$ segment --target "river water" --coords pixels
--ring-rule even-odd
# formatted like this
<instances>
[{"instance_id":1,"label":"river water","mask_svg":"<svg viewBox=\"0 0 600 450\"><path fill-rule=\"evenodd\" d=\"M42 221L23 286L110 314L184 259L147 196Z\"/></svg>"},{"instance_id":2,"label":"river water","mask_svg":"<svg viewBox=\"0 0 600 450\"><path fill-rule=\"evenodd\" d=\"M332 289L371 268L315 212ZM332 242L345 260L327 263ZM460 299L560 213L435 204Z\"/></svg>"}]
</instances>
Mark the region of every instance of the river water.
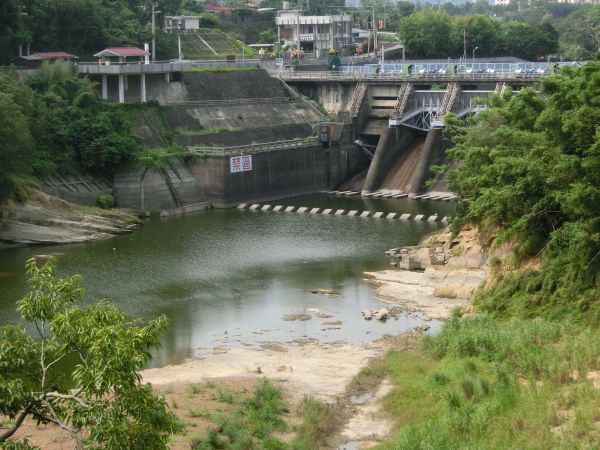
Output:
<instances>
[{"instance_id":1,"label":"river water","mask_svg":"<svg viewBox=\"0 0 600 450\"><path fill-rule=\"evenodd\" d=\"M355 343L374 339L386 333L397 334L414 327L420 320L407 316L384 323L362 320L360 309L381 307L382 303L375 300L373 287L361 278L364 271L386 269L390 260L383 255L388 248L416 244L421 237L440 228L442 224L381 219L303 214L269 213L234 210L213 210L193 216L148 220L140 231L106 240L80 244L26 248L0 252L0 325L19 323L14 303L26 291L24 262L35 254L57 254L60 259L59 271L62 277L78 272L83 275L86 292L83 303L88 304L103 297L110 297L129 315L149 318L166 313L172 322L159 350L154 353L152 366L160 366L213 351L214 347L258 346L271 342L289 342L314 337L324 344L342 342ZM314 196L276 202L285 205L338 208L377 211L452 214L454 206L447 203L400 200L384 200ZM303 312L313 315L312 319L305 321L282 321L282 315ZM331 298L309 292L314 288L334 289L342 297ZM308 308L317 308L331 312L332 318L319 319ZM327 325L326 321L342 321L342 325Z\"/></svg>"}]
</instances>

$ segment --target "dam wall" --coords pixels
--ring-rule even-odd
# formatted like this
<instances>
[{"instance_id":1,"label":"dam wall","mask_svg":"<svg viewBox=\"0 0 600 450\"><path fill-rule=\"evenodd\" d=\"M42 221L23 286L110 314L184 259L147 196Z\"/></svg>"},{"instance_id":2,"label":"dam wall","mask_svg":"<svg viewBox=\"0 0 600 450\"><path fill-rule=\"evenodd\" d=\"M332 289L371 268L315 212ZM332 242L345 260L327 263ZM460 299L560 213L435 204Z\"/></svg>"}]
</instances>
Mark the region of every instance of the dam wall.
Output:
<instances>
[{"instance_id":1,"label":"dam wall","mask_svg":"<svg viewBox=\"0 0 600 450\"><path fill-rule=\"evenodd\" d=\"M445 151L446 147L443 141L443 129L439 128L432 128L427 131L427 136L421 150L421 155L413 171L413 175L411 179L411 187L410 194L417 195L427 191L426 182L435 176L431 169L431 165L440 164L445 158Z\"/></svg>"},{"instance_id":2,"label":"dam wall","mask_svg":"<svg viewBox=\"0 0 600 450\"><path fill-rule=\"evenodd\" d=\"M406 154L413 143L418 139L420 132L411 128L401 127L387 128L384 131L379 140L362 189L366 193L373 192L380 189L390 170L394 166L397 161L402 159Z\"/></svg>"}]
</instances>

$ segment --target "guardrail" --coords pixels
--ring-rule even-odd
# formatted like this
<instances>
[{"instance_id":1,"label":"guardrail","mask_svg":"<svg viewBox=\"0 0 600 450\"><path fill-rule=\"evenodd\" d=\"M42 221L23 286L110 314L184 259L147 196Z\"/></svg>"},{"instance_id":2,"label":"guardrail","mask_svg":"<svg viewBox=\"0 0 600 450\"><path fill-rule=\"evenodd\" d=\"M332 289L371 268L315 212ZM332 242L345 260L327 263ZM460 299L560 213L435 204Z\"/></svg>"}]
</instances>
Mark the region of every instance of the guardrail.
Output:
<instances>
[{"instance_id":1,"label":"guardrail","mask_svg":"<svg viewBox=\"0 0 600 450\"><path fill-rule=\"evenodd\" d=\"M310 137L304 139L261 143L238 146L226 147L191 146L187 146L187 150L193 153L207 153L213 155L220 156L241 155L251 153L259 153L280 150L302 148L315 145L319 143L318 137Z\"/></svg>"},{"instance_id":2,"label":"guardrail","mask_svg":"<svg viewBox=\"0 0 600 450\"><path fill-rule=\"evenodd\" d=\"M441 81L482 80L530 80L534 81L538 80L542 77L551 74L531 73L482 73L434 74L430 73L416 74L387 73L373 74L368 74L360 73L350 74L342 72L313 72L291 71L270 71L272 76L286 80L321 80L354 81L360 80L371 81L420 81L424 80Z\"/></svg>"}]
</instances>

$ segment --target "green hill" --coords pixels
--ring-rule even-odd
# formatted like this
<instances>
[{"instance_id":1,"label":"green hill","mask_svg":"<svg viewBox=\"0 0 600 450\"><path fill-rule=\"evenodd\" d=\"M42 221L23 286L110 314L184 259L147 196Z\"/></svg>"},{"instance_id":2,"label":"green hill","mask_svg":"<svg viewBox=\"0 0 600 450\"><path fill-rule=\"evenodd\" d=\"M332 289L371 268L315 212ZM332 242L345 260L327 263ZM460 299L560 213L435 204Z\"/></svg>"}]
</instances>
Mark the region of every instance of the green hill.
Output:
<instances>
[{"instance_id":1,"label":"green hill","mask_svg":"<svg viewBox=\"0 0 600 450\"><path fill-rule=\"evenodd\" d=\"M227 55L231 55L251 57L256 57L259 53L254 49L244 45L233 37L219 30L213 29L201 29L197 31L187 33L181 36L183 56L187 59L202 59L219 58Z\"/></svg>"}]
</instances>

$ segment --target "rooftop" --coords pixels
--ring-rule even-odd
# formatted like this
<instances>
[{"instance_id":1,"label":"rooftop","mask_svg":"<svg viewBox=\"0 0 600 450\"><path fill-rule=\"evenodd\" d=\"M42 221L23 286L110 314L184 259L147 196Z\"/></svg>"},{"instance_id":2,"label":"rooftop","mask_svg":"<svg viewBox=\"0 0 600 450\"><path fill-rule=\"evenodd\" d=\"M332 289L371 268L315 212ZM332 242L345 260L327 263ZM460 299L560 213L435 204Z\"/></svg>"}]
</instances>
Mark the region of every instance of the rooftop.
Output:
<instances>
[{"instance_id":1,"label":"rooftop","mask_svg":"<svg viewBox=\"0 0 600 450\"><path fill-rule=\"evenodd\" d=\"M57 59L61 58L64 59L68 59L79 58L74 55L67 52L58 52L35 52L27 56L23 56L24 59L31 60Z\"/></svg>"},{"instance_id":2,"label":"rooftop","mask_svg":"<svg viewBox=\"0 0 600 450\"><path fill-rule=\"evenodd\" d=\"M115 56L119 57L140 56L148 56L151 54L144 50L136 47L109 47L95 54L94 57Z\"/></svg>"}]
</instances>

